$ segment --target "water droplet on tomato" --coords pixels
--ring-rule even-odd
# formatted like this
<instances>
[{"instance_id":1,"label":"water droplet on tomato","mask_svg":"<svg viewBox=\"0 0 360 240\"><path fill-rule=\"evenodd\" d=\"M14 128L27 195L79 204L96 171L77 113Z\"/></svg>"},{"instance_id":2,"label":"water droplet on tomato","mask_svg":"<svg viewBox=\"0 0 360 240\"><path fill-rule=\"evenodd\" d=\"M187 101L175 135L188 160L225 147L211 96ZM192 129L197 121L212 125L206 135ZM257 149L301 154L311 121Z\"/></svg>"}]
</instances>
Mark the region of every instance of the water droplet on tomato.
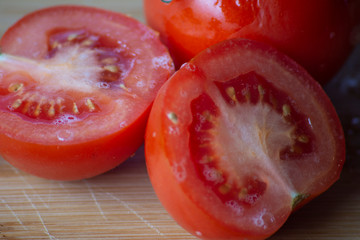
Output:
<instances>
[{"instance_id":1,"label":"water droplet on tomato","mask_svg":"<svg viewBox=\"0 0 360 240\"><path fill-rule=\"evenodd\" d=\"M110 84L106 82L99 82L95 85L98 85L96 86L103 89L107 89L110 88Z\"/></svg>"},{"instance_id":2,"label":"water droplet on tomato","mask_svg":"<svg viewBox=\"0 0 360 240\"><path fill-rule=\"evenodd\" d=\"M63 141L61 142L66 141L72 140L73 136L73 132L69 130L60 130L56 132L56 133L58 140Z\"/></svg>"},{"instance_id":3,"label":"water droplet on tomato","mask_svg":"<svg viewBox=\"0 0 360 240\"><path fill-rule=\"evenodd\" d=\"M244 213L244 209L243 207L239 205L239 203L234 200L230 200L225 203L227 207L228 207L238 216L242 216Z\"/></svg>"},{"instance_id":4,"label":"water droplet on tomato","mask_svg":"<svg viewBox=\"0 0 360 240\"><path fill-rule=\"evenodd\" d=\"M179 135L180 133L180 131L178 127L173 126L169 126L169 130L168 128L169 134L174 135Z\"/></svg>"},{"instance_id":5,"label":"water droplet on tomato","mask_svg":"<svg viewBox=\"0 0 360 240\"><path fill-rule=\"evenodd\" d=\"M152 61L152 65L153 63L154 68L166 68L164 69L168 68L170 60L168 56L167 55L163 55L163 56L153 58Z\"/></svg>"},{"instance_id":6,"label":"water droplet on tomato","mask_svg":"<svg viewBox=\"0 0 360 240\"><path fill-rule=\"evenodd\" d=\"M188 63L183 63L180 67L180 69L186 66L187 64Z\"/></svg>"},{"instance_id":7,"label":"water droplet on tomato","mask_svg":"<svg viewBox=\"0 0 360 240\"><path fill-rule=\"evenodd\" d=\"M65 114L61 116L53 121L54 124L57 125L67 124L79 121L79 120L76 116L69 114Z\"/></svg>"},{"instance_id":8,"label":"water droplet on tomato","mask_svg":"<svg viewBox=\"0 0 360 240\"><path fill-rule=\"evenodd\" d=\"M206 164L203 171L203 174L207 181L210 181L216 183L220 183L224 180L222 175L220 171L219 171L215 168L208 167Z\"/></svg>"},{"instance_id":9,"label":"water droplet on tomato","mask_svg":"<svg viewBox=\"0 0 360 240\"><path fill-rule=\"evenodd\" d=\"M268 224L266 223L273 223L275 222L275 218L273 214L267 211L267 209L263 208L260 213L253 218L253 223L258 227L263 228L261 229L266 229L268 228Z\"/></svg>"},{"instance_id":10,"label":"water droplet on tomato","mask_svg":"<svg viewBox=\"0 0 360 240\"><path fill-rule=\"evenodd\" d=\"M187 63L185 66L185 68L189 71L194 72L196 69L196 65L195 65L192 63Z\"/></svg>"},{"instance_id":11,"label":"water droplet on tomato","mask_svg":"<svg viewBox=\"0 0 360 240\"><path fill-rule=\"evenodd\" d=\"M142 81L138 81L136 84L137 87L140 88L144 87L145 85L146 84Z\"/></svg>"},{"instance_id":12,"label":"water droplet on tomato","mask_svg":"<svg viewBox=\"0 0 360 240\"><path fill-rule=\"evenodd\" d=\"M8 105L7 107L10 111L14 111L15 109L12 105Z\"/></svg>"},{"instance_id":13,"label":"water droplet on tomato","mask_svg":"<svg viewBox=\"0 0 360 240\"><path fill-rule=\"evenodd\" d=\"M186 181L185 180L187 176L187 173L184 165L184 161L183 161L179 163L174 162L174 163L172 167L172 171L176 179L180 182Z\"/></svg>"},{"instance_id":14,"label":"water droplet on tomato","mask_svg":"<svg viewBox=\"0 0 360 240\"><path fill-rule=\"evenodd\" d=\"M119 128L123 128L126 127L127 123L126 121L122 121L119 126L121 127Z\"/></svg>"}]
</instances>

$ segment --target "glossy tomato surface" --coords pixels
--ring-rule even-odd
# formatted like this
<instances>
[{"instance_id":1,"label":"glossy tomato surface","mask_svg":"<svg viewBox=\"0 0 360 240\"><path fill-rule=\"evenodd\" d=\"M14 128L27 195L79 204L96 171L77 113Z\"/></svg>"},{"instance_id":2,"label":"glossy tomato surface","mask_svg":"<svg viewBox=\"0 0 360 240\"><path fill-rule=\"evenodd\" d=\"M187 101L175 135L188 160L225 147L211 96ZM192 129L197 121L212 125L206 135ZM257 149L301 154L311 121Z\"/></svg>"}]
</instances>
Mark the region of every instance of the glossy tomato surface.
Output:
<instances>
[{"instance_id":1,"label":"glossy tomato surface","mask_svg":"<svg viewBox=\"0 0 360 240\"><path fill-rule=\"evenodd\" d=\"M0 42L1 53L0 58L0 153L8 162L25 171L38 176L51 179L68 180L87 178L104 172L116 166L126 159L142 144L145 127L150 107L159 88L174 71L173 63L167 51L158 38L157 34L143 24L122 14L89 7L71 6L58 6L33 12L18 21L5 33Z\"/></svg>"},{"instance_id":2,"label":"glossy tomato surface","mask_svg":"<svg viewBox=\"0 0 360 240\"><path fill-rule=\"evenodd\" d=\"M263 239L270 236L282 226L292 212L329 188L339 177L345 158L344 136L339 120L331 102L318 83L301 67L289 58L274 49L251 40L231 39L220 43L202 52L173 75L161 88L154 102L150 115L146 132L145 145L146 162L152 184L163 205L179 224L194 235L203 239Z\"/></svg>"},{"instance_id":3,"label":"glossy tomato surface","mask_svg":"<svg viewBox=\"0 0 360 240\"><path fill-rule=\"evenodd\" d=\"M347 1L341 0L291 0L236 0L174 0L170 1L156 0L144 0L145 15L148 24L160 33L162 39L168 46L176 64L180 66L184 62L189 60L202 50L218 42L229 38L238 37L252 39L269 44L282 51L294 59L309 71L315 79L322 83L327 82L339 69L348 55L352 47L349 39L352 31L352 21L349 12Z\"/></svg>"}]
</instances>

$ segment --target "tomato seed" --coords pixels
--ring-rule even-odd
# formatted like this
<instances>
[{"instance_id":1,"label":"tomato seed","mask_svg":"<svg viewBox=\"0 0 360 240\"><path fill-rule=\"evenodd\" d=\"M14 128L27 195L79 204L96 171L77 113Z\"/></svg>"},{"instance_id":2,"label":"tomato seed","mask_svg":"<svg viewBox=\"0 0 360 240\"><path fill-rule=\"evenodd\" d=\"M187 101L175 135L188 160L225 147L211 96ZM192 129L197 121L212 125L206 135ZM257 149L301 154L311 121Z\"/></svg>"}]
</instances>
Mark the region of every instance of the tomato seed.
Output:
<instances>
[{"instance_id":1,"label":"tomato seed","mask_svg":"<svg viewBox=\"0 0 360 240\"><path fill-rule=\"evenodd\" d=\"M226 88L226 90L225 90L227 95L234 101L237 102L236 94L235 89L235 88L231 86L231 87Z\"/></svg>"},{"instance_id":2,"label":"tomato seed","mask_svg":"<svg viewBox=\"0 0 360 240\"><path fill-rule=\"evenodd\" d=\"M79 35L75 33L74 34L70 34L67 38L68 41L72 41L76 39L76 37L77 39Z\"/></svg>"},{"instance_id":3,"label":"tomato seed","mask_svg":"<svg viewBox=\"0 0 360 240\"><path fill-rule=\"evenodd\" d=\"M258 90L260 98L260 101L263 101L265 93L265 90L262 85L258 85Z\"/></svg>"},{"instance_id":4,"label":"tomato seed","mask_svg":"<svg viewBox=\"0 0 360 240\"><path fill-rule=\"evenodd\" d=\"M50 102L50 107L48 111L48 116L52 118L53 116L54 118L55 114L54 101Z\"/></svg>"},{"instance_id":5,"label":"tomato seed","mask_svg":"<svg viewBox=\"0 0 360 240\"><path fill-rule=\"evenodd\" d=\"M122 82L119 86L120 88L128 92L130 92L129 88L127 88Z\"/></svg>"},{"instance_id":6,"label":"tomato seed","mask_svg":"<svg viewBox=\"0 0 360 240\"><path fill-rule=\"evenodd\" d=\"M282 107L282 114L285 118L286 117L290 116L291 110L290 106L288 104L284 104Z\"/></svg>"},{"instance_id":7,"label":"tomato seed","mask_svg":"<svg viewBox=\"0 0 360 240\"><path fill-rule=\"evenodd\" d=\"M104 66L103 69L110 72L115 73L117 73L119 70L117 66L113 65L106 65L108 66Z\"/></svg>"},{"instance_id":8,"label":"tomato seed","mask_svg":"<svg viewBox=\"0 0 360 240\"><path fill-rule=\"evenodd\" d=\"M16 109L20 107L22 103L22 100L20 99L16 99L12 105L10 106L14 109Z\"/></svg>"},{"instance_id":9,"label":"tomato seed","mask_svg":"<svg viewBox=\"0 0 360 240\"><path fill-rule=\"evenodd\" d=\"M238 198L239 200L243 200L247 198L246 197L248 194L248 189L246 188L242 188L238 194Z\"/></svg>"},{"instance_id":10,"label":"tomato seed","mask_svg":"<svg viewBox=\"0 0 360 240\"><path fill-rule=\"evenodd\" d=\"M16 92L22 89L24 85L23 83L14 83L10 84L10 85L8 89L9 92Z\"/></svg>"},{"instance_id":11,"label":"tomato seed","mask_svg":"<svg viewBox=\"0 0 360 240\"><path fill-rule=\"evenodd\" d=\"M64 100L61 98L57 98L56 100L56 104L57 104L59 109L59 113L62 113L64 108L63 104Z\"/></svg>"},{"instance_id":12,"label":"tomato seed","mask_svg":"<svg viewBox=\"0 0 360 240\"><path fill-rule=\"evenodd\" d=\"M303 152L302 148L298 145L293 145L292 147L291 145L290 152L297 154L299 154L303 153Z\"/></svg>"},{"instance_id":13,"label":"tomato seed","mask_svg":"<svg viewBox=\"0 0 360 240\"><path fill-rule=\"evenodd\" d=\"M87 100L86 98L86 105L88 108L90 112L96 111L95 110L95 106L93 102L88 98Z\"/></svg>"},{"instance_id":14,"label":"tomato seed","mask_svg":"<svg viewBox=\"0 0 360 240\"><path fill-rule=\"evenodd\" d=\"M249 90L250 89L246 89L246 88L242 90L243 97L244 95L247 102L250 102L251 98L251 94Z\"/></svg>"},{"instance_id":15,"label":"tomato seed","mask_svg":"<svg viewBox=\"0 0 360 240\"><path fill-rule=\"evenodd\" d=\"M309 141L309 137L305 135L300 135L297 139L299 142L304 143L308 143Z\"/></svg>"},{"instance_id":16,"label":"tomato seed","mask_svg":"<svg viewBox=\"0 0 360 240\"><path fill-rule=\"evenodd\" d=\"M87 39L85 40L81 43L81 46L87 47L92 46L95 42L93 40Z\"/></svg>"},{"instance_id":17,"label":"tomato seed","mask_svg":"<svg viewBox=\"0 0 360 240\"><path fill-rule=\"evenodd\" d=\"M215 159L211 156L207 155L203 157L199 162L201 164L207 164L213 161Z\"/></svg>"},{"instance_id":18,"label":"tomato seed","mask_svg":"<svg viewBox=\"0 0 360 240\"><path fill-rule=\"evenodd\" d=\"M73 113L75 114L79 114L79 111L76 103L74 101L73 106Z\"/></svg>"},{"instance_id":19,"label":"tomato seed","mask_svg":"<svg viewBox=\"0 0 360 240\"><path fill-rule=\"evenodd\" d=\"M51 45L52 50L53 49L57 49L56 48L60 47L60 43L58 41L54 41Z\"/></svg>"},{"instance_id":20,"label":"tomato seed","mask_svg":"<svg viewBox=\"0 0 360 240\"><path fill-rule=\"evenodd\" d=\"M116 58L112 57L107 57L109 58L105 58L101 60L102 63L107 65L114 64L116 62Z\"/></svg>"},{"instance_id":21,"label":"tomato seed","mask_svg":"<svg viewBox=\"0 0 360 240\"><path fill-rule=\"evenodd\" d=\"M222 185L218 188L218 189L220 193L224 195L230 192L231 188L232 187L228 184L224 184Z\"/></svg>"},{"instance_id":22,"label":"tomato seed","mask_svg":"<svg viewBox=\"0 0 360 240\"><path fill-rule=\"evenodd\" d=\"M44 101L44 99L42 98L36 107L34 111L34 116L37 117L40 115L41 111L41 107Z\"/></svg>"}]
</instances>

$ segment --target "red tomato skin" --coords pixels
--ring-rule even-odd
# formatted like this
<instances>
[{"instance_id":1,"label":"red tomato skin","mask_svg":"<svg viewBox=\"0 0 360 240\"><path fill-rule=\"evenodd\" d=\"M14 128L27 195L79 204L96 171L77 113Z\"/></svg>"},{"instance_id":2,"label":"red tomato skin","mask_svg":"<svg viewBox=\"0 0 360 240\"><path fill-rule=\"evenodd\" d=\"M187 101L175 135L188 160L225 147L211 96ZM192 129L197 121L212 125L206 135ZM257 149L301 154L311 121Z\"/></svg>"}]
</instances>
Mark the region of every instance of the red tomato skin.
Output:
<instances>
[{"instance_id":1,"label":"red tomato skin","mask_svg":"<svg viewBox=\"0 0 360 240\"><path fill-rule=\"evenodd\" d=\"M208 2L200 0L174 0L169 3L165 3L160 0L144 0L145 14L148 24L159 32L164 43L168 46L177 66L188 61L198 53L208 47L218 42L229 38L238 37L251 39L264 42L277 48L295 60L308 70L316 80L323 84L329 81L343 64L352 48L350 38L352 23L345 1L341 0L330 1L326 0L314 1L305 1L299 0L291 1L283 0L238 2L247 6L243 7L235 4L235 1L218 1L212 0Z\"/></svg>"},{"instance_id":2,"label":"red tomato skin","mask_svg":"<svg viewBox=\"0 0 360 240\"><path fill-rule=\"evenodd\" d=\"M101 174L114 168L123 162L139 148L143 143L143 138L145 131L145 127L149 113L150 108L131 125L121 131L93 141L76 144L48 145L39 144L17 140L0 133L0 150L3 158L15 167L33 175L43 178L55 180L68 181L79 180L93 177L97 175Z\"/></svg>"},{"instance_id":3,"label":"red tomato skin","mask_svg":"<svg viewBox=\"0 0 360 240\"><path fill-rule=\"evenodd\" d=\"M68 181L89 178L103 173L119 165L127 159L143 144L145 128L152 102L161 83L165 82L170 75L175 71L167 49L160 41L157 34L151 29L136 20L125 15L96 8L80 6L57 6L44 9L28 14L8 29L0 41L0 46L5 54L21 56L33 59L45 59L47 46L41 46L35 42L22 40L17 42L13 40L16 37L20 28L27 26L29 21L48 14L52 16L73 11L79 14L101 17L105 16L111 21L116 21L127 26L132 26L134 32L141 32L146 35L149 45L144 45L144 51L151 52L143 62L148 63L155 57L167 57L172 64L156 71L145 66L130 70L139 72L144 71L156 81L158 82L151 93L148 87L145 92L137 92L140 103L132 109L131 119L118 119L119 122L112 122L116 118L113 112L105 110L105 114L113 114L110 118L106 118L98 115L90 116L92 124L86 124L80 125L77 121L75 129L67 126L66 131L75 136L70 140L62 139L57 140L52 133L51 140L41 137L34 139L27 137L26 131L33 132L38 126L35 119L26 120L12 116L13 121L20 125L22 129L9 130L9 126L0 126L0 152L2 157L14 166L26 172L43 178ZM62 128L61 123L58 127L55 123L42 124L48 131L46 132L54 132ZM3 125L11 114L7 111L0 111L0 117ZM25 131L19 138L13 132ZM103 129L97 132L100 124L107 125ZM111 111L115 111L119 106L111 107ZM125 127L120 122L126 120ZM44 30L37 26L39 31ZM84 21L91 21L90 18Z\"/></svg>"},{"instance_id":4,"label":"red tomato skin","mask_svg":"<svg viewBox=\"0 0 360 240\"><path fill-rule=\"evenodd\" d=\"M226 224L220 219L215 219L206 209L210 207L200 200L198 196L190 195L198 192L197 181L193 181L198 177L191 168L192 164L190 159L185 163L184 167L187 172L188 181L195 190L188 189L189 185L185 186L174 174L174 166L171 165L172 158L179 155L186 156L184 152L189 151L182 148L182 144L177 140L178 149L172 149L168 147L170 138L166 132L169 126L166 110L168 105L177 100L170 93L177 92L186 78L189 83L192 79L195 72L191 72L181 69L176 73L162 86L155 100L149 117L145 139L145 146L146 162L150 179L155 191L165 208L178 223L193 235L203 239L214 239L218 240L227 239L263 239L267 238L274 233L245 232L234 227ZM345 147L344 136L340 122L334 109L329 99L322 90L321 86L314 81L307 72L290 59L282 54L263 48L264 53L283 63L283 67L291 69L303 80L303 85L310 89L315 94L320 106L324 107L324 112L329 119L333 128L331 133L337 141L334 159L337 159L328 174L328 180L325 185L320 189L311 189L312 193L311 196L304 200L294 208L289 207L286 212L280 217L284 219L279 227L283 224L291 213L298 209L323 192L335 182L338 180L345 160ZM205 79L211 79L230 78L226 76L227 69L219 67L218 71L210 70L208 74L204 69L214 69L218 59L227 52L231 52L235 45L252 49L251 45L247 46L246 41L236 40L227 44L223 44L221 48L211 47L211 54L206 50L188 63L193 66L202 65L196 75L201 75ZM181 134L188 135L187 129L182 129ZM194 83L194 88L199 86ZM231 57L229 62L234 61ZM205 85L207 80L203 80ZM193 80L199 81L199 78Z\"/></svg>"}]
</instances>

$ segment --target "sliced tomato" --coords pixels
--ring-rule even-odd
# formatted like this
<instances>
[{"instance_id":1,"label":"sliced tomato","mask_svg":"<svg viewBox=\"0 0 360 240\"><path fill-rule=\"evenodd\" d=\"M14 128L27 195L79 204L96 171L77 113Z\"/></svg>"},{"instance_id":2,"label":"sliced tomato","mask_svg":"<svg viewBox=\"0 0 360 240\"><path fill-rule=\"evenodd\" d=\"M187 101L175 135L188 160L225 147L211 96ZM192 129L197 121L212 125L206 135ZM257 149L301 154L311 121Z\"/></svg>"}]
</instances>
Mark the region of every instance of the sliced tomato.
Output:
<instances>
[{"instance_id":1,"label":"sliced tomato","mask_svg":"<svg viewBox=\"0 0 360 240\"><path fill-rule=\"evenodd\" d=\"M58 6L37 11L26 16L13 25L3 36L0 43L2 52L0 56L0 154L13 165L25 171L38 176L51 179L68 180L87 178L104 172L118 165L130 156L142 144L145 127L150 107L159 88L174 71L173 63L166 49L160 42L156 33L138 21L122 14L89 7L71 6Z\"/></svg>"},{"instance_id":2,"label":"sliced tomato","mask_svg":"<svg viewBox=\"0 0 360 240\"><path fill-rule=\"evenodd\" d=\"M300 207L330 187L339 177L345 159L344 136L338 117L329 99L320 86L305 70L290 59L277 51L265 45L248 40L234 39L222 42L204 51L186 64L167 81L158 93L149 117L145 141L146 160L150 178L157 195L165 207L178 223L194 235L203 239L263 239L270 236L282 226L292 211Z\"/></svg>"}]
</instances>

